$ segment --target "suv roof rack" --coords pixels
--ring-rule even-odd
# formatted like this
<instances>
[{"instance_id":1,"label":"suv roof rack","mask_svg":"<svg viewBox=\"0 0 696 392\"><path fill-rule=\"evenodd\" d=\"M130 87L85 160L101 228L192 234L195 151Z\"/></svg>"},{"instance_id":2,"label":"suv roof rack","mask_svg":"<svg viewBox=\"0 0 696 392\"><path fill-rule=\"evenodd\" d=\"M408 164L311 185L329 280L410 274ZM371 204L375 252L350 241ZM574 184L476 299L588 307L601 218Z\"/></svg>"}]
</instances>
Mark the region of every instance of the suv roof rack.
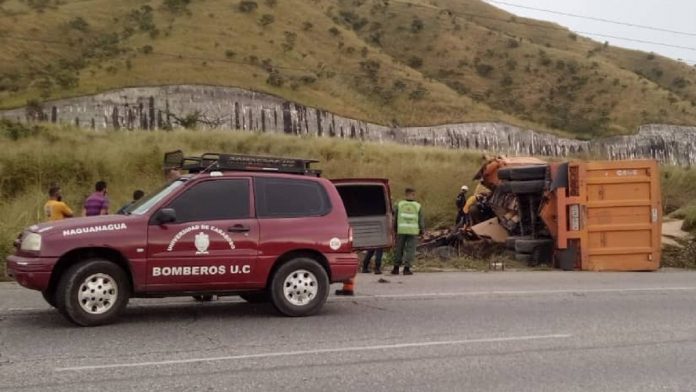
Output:
<instances>
[{"instance_id":1,"label":"suv roof rack","mask_svg":"<svg viewBox=\"0 0 696 392\"><path fill-rule=\"evenodd\" d=\"M319 176L322 171L310 168L310 164L320 162L316 160L294 158L266 156L259 156L236 154L214 153L205 153L200 156L196 156L186 157L182 150L178 150L164 153L164 169L177 169L186 170L190 173L198 173L206 171L240 171L273 172L304 175Z\"/></svg>"}]
</instances>

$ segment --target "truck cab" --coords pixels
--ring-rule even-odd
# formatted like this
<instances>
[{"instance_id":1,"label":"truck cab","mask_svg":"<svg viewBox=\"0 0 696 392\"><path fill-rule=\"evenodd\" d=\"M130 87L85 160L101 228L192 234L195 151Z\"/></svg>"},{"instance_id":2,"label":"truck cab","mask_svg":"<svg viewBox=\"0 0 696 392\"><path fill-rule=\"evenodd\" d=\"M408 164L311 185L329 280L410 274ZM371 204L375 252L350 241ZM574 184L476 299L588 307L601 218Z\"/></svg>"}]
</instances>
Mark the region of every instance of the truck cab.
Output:
<instances>
[{"instance_id":1,"label":"truck cab","mask_svg":"<svg viewBox=\"0 0 696 392\"><path fill-rule=\"evenodd\" d=\"M290 316L304 316L317 313L326 301L331 283L342 282L355 276L358 263L356 248L390 247L393 241L388 181L380 179L339 180L336 184L320 176L320 172L310 168L311 160L207 153L193 159L178 151L165 156L165 165L175 165L191 173L170 182L132 206L125 214L70 219L35 225L25 230L16 241L16 253L8 257L8 274L25 287L41 291L46 300L75 324L87 326L107 323L116 319L131 297L144 297L238 295L250 302L270 301L280 313ZM358 241L354 241L354 232L359 232Z\"/></svg>"}]
</instances>

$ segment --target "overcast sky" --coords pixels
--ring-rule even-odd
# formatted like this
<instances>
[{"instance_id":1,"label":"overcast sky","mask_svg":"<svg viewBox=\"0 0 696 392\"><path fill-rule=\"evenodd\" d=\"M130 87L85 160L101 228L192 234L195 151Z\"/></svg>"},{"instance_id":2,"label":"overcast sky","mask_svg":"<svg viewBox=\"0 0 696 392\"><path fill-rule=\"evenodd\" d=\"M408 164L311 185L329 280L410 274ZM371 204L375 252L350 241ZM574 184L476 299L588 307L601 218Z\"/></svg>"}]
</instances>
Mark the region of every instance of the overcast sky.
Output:
<instances>
[{"instance_id":1,"label":"overcast sky","mask_svg":"<svg viewBox=\"0 0 696 392\"><path fill-rule=\"evenodd\" d=\"M601 42L608 41L611 45L637 49L649 52L653 52L692 64L696 64L696 0L499 0L484 0L497 7L521 16L555 22L577 32ZM516 7L509 4L542 9L591 17L688 33L689 35L672 33L614 24ZM593 33L649 41L690 48L676 48L591 35L586 33Z\"/></svg>"}]
</instances>

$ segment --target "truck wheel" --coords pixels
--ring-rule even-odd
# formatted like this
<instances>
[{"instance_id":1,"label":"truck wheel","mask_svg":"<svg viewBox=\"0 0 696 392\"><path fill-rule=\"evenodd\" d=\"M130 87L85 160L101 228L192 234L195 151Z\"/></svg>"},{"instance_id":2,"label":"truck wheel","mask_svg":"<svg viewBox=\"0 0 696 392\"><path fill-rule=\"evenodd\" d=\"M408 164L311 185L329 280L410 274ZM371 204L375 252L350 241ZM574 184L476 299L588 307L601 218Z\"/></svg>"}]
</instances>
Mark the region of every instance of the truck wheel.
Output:
<instances>
[{"instance_id":1,"label":"truck wheel","mask_svg":"<svg viewBox=\"0 0 696 392\"><path fill-rule=\"evenodd\" d=\"M310 258L300 257L291 260L280 267L272 277L270 299L275 308L281 313L287 316L295 317L312 315L320 310L327 298L329 290L329 281L326 271L318 262Z\"/></svg>"},{"instance_id":2,"label":"truck wheel","mask_svg":"<svg viewBox=\"0 0 696 392\"><path fill-rule=\"evenodd\" d=\"M119 266L107 260L101 259L91 259L76 264L69 268L61 277L55 295L57 307L68 320L80 326L95 326L109 323L114 321L126 306L129 298L129 287L127 275Z\"/></svg>"},{"instance_id":3,"label":"truck wheel","mask_svg":"<svg viewBox=\"0 0 696 392\"><path fill-rule=\"evenodd\" d=\"M209 302L213 300L213 295L208 294L206 295L195 295L191 297L194 298L195 301L202 302Z\"/></svg>"},{"instance_id":4,"label":"truck wheel","mask_svg":"<svg viewBox=\"0 0 696 392\"><path fill-rule=\"evenodd\" d=\"M547 244L535 247L531 255L533 260L534 266L545 265L553 266L553 256L554 252L552 243L547 243Z\"/></svg>"},{"instance_id":5,"label":"truck wheel","mask_svg":"<svg viewBox=\"0 0 696 392\"><path fill-rule=\"evenodd\" d=\"M55 292L54 292L50 290L46 290L41 292L44 299L49 305L53 307L57 307L55 295Z\"/></svg>"},{"instance_id":6,"label":"truck wheel","mask_svg":"<svg viewBox=\"0 0 696 392\"><path fill-rule=\"evenodd\" d=\"M533 165L529 166L509 167L500 169L497 174L499 179L504 180L522 181L533 180L542 180L546 178L546 173L547 165Z\"/></svg>"},{"instance_id":7,"label":"truck wheel","mask_svg":"<svg viewBox=\"0 0 696 392\"><path fill-rule=\"evenodd\" d=\"M265 303L269 302L269 296L267 292L249 292L251 293L240 294L240 297L246 301L246 302L254 304Z\"/></svg>"},{"instance_id":8,"label":"truck wheel","mask_svg":"<svg viewBox=\"0 0 696 392\"><path fill-rule=\"evenodd\" d=\"M544 238L542 239L518 239L515 243L515 252L520 253L530 254L538 247L551 246L553 243L553 239Z\"/></svg>"}]
</instances>

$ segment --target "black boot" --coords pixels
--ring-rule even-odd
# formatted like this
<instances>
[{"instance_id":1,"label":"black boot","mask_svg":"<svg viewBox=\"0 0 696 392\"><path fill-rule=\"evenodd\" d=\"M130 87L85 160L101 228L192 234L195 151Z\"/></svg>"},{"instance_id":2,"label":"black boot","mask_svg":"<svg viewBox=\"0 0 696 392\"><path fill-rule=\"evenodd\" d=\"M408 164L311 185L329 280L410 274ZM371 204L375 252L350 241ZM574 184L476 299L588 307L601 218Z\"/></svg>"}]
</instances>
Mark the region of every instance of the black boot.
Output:
<instances>
[{"instance_id":1,"label":"black boot","mask_svg":"<svg viewBox=\"0 0 696 392\"><path fill-rule=\"evenodd\" d=\"M399 273L399 266L394 266L391 272L392 275L398 275Z\"/></svg>"},{"instance_id":2,"label":"black boot","mask_svg":"<svg viewBox=\"0 0 696 392\"><path fill-rule=\"evenodd\" d=\"M409 267L405 267L403 271L403 275L413 275L413 271L412 273Z\"/></svg>"},{"instance_id":3,"label":"black boot","mask_svg":"<svg viewBox=\"0 0 696 392\"><path fill-rule=\"evenodd\" d=\"M368 273L370 272L368 267L363 267L361 271L363 273Z\"/></svg>"}]
</instances>

